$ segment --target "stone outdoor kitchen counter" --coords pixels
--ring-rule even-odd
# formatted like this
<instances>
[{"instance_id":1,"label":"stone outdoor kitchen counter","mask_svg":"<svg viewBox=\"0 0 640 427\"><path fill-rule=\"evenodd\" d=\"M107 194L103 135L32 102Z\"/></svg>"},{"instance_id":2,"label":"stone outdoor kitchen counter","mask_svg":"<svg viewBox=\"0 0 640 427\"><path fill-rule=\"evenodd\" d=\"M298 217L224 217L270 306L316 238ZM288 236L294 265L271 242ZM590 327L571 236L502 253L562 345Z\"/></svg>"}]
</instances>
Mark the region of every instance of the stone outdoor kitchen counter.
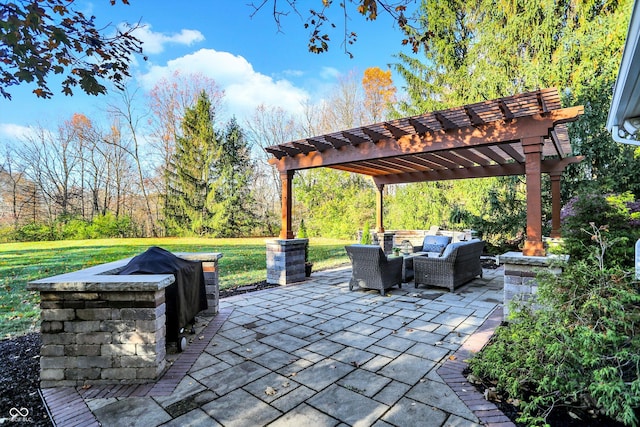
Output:
<instances>
[{"instance_id":1,"label":"stone outdoor kitchen counter","mask_svg":"<svg viewBox=\"0 0 640 427\"><path fill-rule=\"evenodd\" d=\"M153 381L161 375L166 366L166 314L165 289L175 281L174 274L155 274L121 275L116 274L132 259L128 258L30 282L27 289L40 292L42 345L41 350L41 387L80 386L91 384L132 384ZM219 293L217 261L223 255L219 253L174 253L178 257L194 261L202 261L208 306L207 315L217 314Z\"/></svg>"}]
</instances>

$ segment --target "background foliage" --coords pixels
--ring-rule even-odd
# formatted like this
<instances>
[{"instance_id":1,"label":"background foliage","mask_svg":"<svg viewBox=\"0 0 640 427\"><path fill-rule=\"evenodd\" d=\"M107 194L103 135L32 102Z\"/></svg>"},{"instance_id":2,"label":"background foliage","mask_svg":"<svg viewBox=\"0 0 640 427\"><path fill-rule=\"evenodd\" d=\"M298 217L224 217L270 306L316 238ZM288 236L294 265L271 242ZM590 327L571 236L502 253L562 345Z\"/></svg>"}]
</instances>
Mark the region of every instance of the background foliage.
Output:
<instances>
[{"instance_id":1,"label":"background foliage","mask_svg":"<svg viewBox=\"0 0 640 427\"><path fill-rule=\"evenodd\" d=\"M606 238L611 246L604 255L604 260L607 264L629 269L634 269L635 243L640 236L640 227L638 227L635 219L640 213L636 212L637 204L632 194L628 192L620 195L612 194L608 195L587 193L573 197L562 209L562 232L564 240L562 251L575 259L583 260L592 256L593 237L590 233L591 224L599 224L607 228Z\"/></svg>"},{"instance_id":2,"label":"background foliage","mask_svg":"<svg viewBox=\"0 0 640 427\"><path fill-rule=\"evenodd\" d=\"M37 137L24 144L6 145L0 174L3 215L4 236L39 236L50 230L50 238L97 235L82 225L108 213L131 224L116 227L122 235L175 235L198 234L219 236L278 235L280 223L280 182L262 147L348 128L400 115L416 114L545 87L558 87L565 105L585 105L585 115L570 128L574 152L586 158L564 172L562 189L564 201L584 192L608 194L629 192L638 199L640 176L639 150L613 142L604 125L622 50L631 1L581 2L546 0L532 4L523 0L512 2L435 2L421 1L413 26L403 28L422 42L423 59L399 54L394 69L404 79L402 91L396 89L389 71L373 67L359 75L347 75L316 104L310 102L302 116L294 116L263 105L247 123L218 123L215 114L224 96L215 83L197 75L178 73L146 93L128 87L108 110L114 113L113 125L106 131L82 115L62 124L57 132L36 127ZM453 229L475 228L495 252L518 247L525 232L525 195L521 177L513 177L389 186L385 187L385 229L427 229L434 225ZM305 218L310 236L352 237L365 221L374 222L375 189L368 179L343 172L319 169L300 172L294 178L294 224ZM213 114L202 122L213 129L210 158L198 160L192 115L204 90ZM176 172L190 168L209 173L205 201L195 201L196 189L176 188ZM146 110L134 111L134 96L146 97ZM374 2L361 2L362 10L377 14ZM60 223L70 230L66 234L53 231ZM549 202L544 200L545 227L549 216ZM178 209L178 199L188 202Z\"/></svg>"}]
</instances>

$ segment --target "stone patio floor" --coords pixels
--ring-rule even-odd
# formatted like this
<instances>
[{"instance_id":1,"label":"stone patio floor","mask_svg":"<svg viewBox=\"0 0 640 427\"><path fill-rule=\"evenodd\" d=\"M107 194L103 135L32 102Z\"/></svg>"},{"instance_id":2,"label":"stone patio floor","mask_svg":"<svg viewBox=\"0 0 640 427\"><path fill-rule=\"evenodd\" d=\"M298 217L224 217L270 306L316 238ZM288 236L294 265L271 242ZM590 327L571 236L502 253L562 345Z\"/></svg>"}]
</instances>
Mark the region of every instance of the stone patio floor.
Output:
<instances>
[{"instance_id":1,"label":"stone patio floor","mask_svg":"<svg viewBox=\"0 0 640 427\"><path fill-rule=\"evenodd\" d=\"M462 374L468 358L485 344L502 320L503 269L484 270L484 275L452 293L440 288L415 288L412 283L392 290L385 296L374 290L348 291L350 267L316 272L306 282L222 299L219 312L155 384L99 386L84 388L54 388L41 390L56 426L112 426L400 426L513 426L509 419L470 385Z\"/></svg>"}]
</instances>

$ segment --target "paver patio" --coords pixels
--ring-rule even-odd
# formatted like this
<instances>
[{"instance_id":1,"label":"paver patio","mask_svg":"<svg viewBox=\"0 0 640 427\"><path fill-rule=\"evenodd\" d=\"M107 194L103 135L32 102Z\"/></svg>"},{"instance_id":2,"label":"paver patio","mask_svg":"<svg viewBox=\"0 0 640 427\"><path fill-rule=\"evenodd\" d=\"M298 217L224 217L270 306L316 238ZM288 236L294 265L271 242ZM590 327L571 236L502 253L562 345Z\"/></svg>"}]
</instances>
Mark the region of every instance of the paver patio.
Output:
<instances>
[{"instance_id":1,"label":"paver patio","mask_svg":"<svg viewBox=\"0 0 640 427\"><path fill-rule=\"evenodd\" d=\"M486 402L462 376L466 358L486 341L502 317L503 273L500 269L484 271L484 278L475 280L451 293L437 288L415 288L409 283L382 296L376 291L348 291L349 268L315 272L310 279L298 284L221 299L219 312L155 385L105 386L82 389L44 389L43 393L56 423L60 425L148 426L345 426L432 426L513 425L492 403Z\"/></svg>"}]
</instances>

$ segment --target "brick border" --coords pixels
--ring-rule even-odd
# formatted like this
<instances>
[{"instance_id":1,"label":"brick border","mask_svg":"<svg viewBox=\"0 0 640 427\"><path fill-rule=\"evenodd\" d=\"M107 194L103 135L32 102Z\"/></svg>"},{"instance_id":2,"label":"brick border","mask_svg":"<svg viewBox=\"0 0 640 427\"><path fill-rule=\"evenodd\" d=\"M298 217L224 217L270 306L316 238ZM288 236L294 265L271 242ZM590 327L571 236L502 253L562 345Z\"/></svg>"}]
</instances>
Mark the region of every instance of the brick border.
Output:
<instances>
[{"instance_id":1,"label":"brick border","mask_svg":"<svg viewBox=\"0 0 640 427\"><path fill-rule=\"evenodd\" d=\"M201 334L203 338L191 343L156 383L123 385L123 384L96 386L84 389L71 387L51 388L42 389L42 397L54 424L67 427L82 426L100 426L95 417L88 407L84 399L97 398L128 397L143 397L166 396L173 392L214 337L233 311L233 309L228 308L220 310L204 329Z\"/></svg>"},{"instance_id":2,"label":"brick border","mask_svg":"<svg viewBox=\"0 0 640 427\"><path fill-rule=\"evenodd\" d=\"M51 420L55 426L75 427L76 426L100 426L97 420L75 388L71 387L63 387L61 388L52 388L42 389L42 397L51 417Z\"/></svg>"},{"instance_id":3,"label":"brick border","mask_svg":"<svg viewBox=\"0 0 640 427\"><path fill-rule=\"evenodd\" d=\"M503 306L495 309L483 323L463 344L459 349L438 368L437 372L462 401L478 418L482 424L488 427L515 427L515 425L493 402L487 401L481 393L477 391L474 385L468 382L462 373L468 366L467 360L471 358L485 346L495 331L496 327L500 325L503 319Z\"/></svg>"}]
</instances>

